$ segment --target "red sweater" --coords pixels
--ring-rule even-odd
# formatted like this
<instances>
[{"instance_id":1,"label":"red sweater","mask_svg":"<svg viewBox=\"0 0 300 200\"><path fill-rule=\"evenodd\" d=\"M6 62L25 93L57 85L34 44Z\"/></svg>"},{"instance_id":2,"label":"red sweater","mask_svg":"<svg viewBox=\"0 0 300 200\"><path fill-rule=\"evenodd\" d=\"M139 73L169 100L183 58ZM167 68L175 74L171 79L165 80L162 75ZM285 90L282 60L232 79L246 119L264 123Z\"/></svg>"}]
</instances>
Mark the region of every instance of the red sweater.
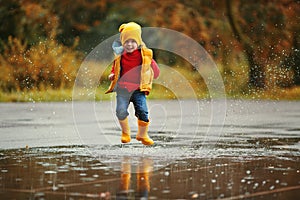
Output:
<instances>
[{"instance_id":1,"label":"red sweater","mask_svg":"<svg viewBox=\"0 0 300 200\"><path fill-rule=\"evenodd\" d=\"M140 84L141 72L142 57L141 53L139 49L138 49L131 53L123 53L121 59L121 70L120 77L118 83L118 87L121 88L125 88L130 92L139 89ZM155 80L159 75L160 71L158 66L156 62L152 59L151 66L153 70ZM113 65L111 73L115 74L114 73L114 67Z\"/></svg>"}]
</instances>

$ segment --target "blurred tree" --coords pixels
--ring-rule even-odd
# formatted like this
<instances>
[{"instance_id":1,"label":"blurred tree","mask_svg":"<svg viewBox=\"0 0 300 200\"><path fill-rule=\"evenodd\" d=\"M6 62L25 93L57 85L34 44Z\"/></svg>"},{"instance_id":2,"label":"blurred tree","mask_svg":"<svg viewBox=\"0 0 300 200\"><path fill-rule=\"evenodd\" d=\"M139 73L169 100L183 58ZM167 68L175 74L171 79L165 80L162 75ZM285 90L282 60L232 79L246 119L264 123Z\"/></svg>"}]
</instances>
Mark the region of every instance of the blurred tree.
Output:
<instances>
[{"instance_id":1,"label":"blurred tree","mask_svg":"<svg viewBox=\"0 0 300 200\"><path fill-rule=\"evenodd\" d=\"M56 39L59 22L58 16L51 11L53 1L44 1L43 4L38 1L30 0L16 1L12 1L0 1L1 5L0 9L7 8L0 16L4 21L4 25L9 28L1 26L0 35L2 42L2 51L0 55L0 65L1 69L6 74L0 74L0 88L4 91L8 92L35 89L50 88L59 89L65 87L72 87L81 58L81 54L75 51L76 42L74 42L72 47L67 47L61 44L57 43Z\"/></svg>"},{"instance_id":2,"label":"blurred tree","mask_svg":"<svg viewBox=\"0 0 300 200\"><path fill-rule=\"evenodd\" d=\"M3 51L4 46L7 41L9 36L11 35L15 37L23 35L17 32L21 31L16 27L19 22L21 18L24 14L25 13L21 11L20 5L17 0L14 0L10 1L0 1L0 20L1 24L0 29L0 51Z\"/></svg>"},{"instance_id":3,"label":"blurred tree","mask_svg":"<svg viewBox=\"0 0 300 200\"><path fill-rule=\"evenodd\" d=\"M292 68L294 72L294 84L299 85L300 85L300 47L299 43L300 45L299 39L300 41L299 36L300 34L296 35L298 36L295 36L294 42L293 53L291 55L293 62L292 64Z\"/></svg>"},{"instance_id":4,"label":"blurred tree","mask_svg":"<svg viewBox=\"0 0 300 200\"><path fill-rule=\"evenodd\" d=\"M130 5L128 7L126 4L123 6L119 6L121 5L115 3L115 4L109 6L109 7L106 11L106 16L100 21L102 22L98 24L89 28L89 30L82 33L81 34L79 48L81 51L90 52L95 46L99 44L106 39L114 35L119 33L118 30L119 26L123 23L130 22L128 21L133 21L137 22L142 25L144 25L143 21L140 20L135 11Z\"/></svg>"},{"instance_id":5,"label":"blurred tree","mask_svg":"<svg viewBox=\"0 0 300 200\"><path fill-rule=\"evenodd\" d=\"M237 21L240 16L241 15L237 15L238 11L237 12L237 8L239 8L238 1L236 1L226 0L226 5L228 20L230 25L232 29L232 31L235 37L241 45L244 50L245 53L249 64L249 86L252 87L263 88L265 85L265 74L263 66L255 59L255 51L251 40L242 32L242 28L239 26ZM253 19L249 19L249 23L251 20ZM253 26L249 26L252 27L253 29Z\"/></svg>"},{"instance_id":6,"label":"blurred tree","mask_svg":"<svg viewBox=\"0 0 300 200\"><path fill-rule=\"evenodd\" d=\"M57 34L57 39L64 44L69 46L73 44L75 39L79 37L84 40L90 40L91 33L94 27L96 27L100 25L106 17L108 10L112 4L116 2L115 0L88 0L90 1L82 0L75 0L77 1L67 0L62 1L58 0L55 0L53 5L51 9L53 13L59 16L60 22L59 27L58 27L60 31L58 35ZM93 42L94 46L97 45ZM102 30L105 32L105 29ZM82 42L86 43L85 41Z\"/></svg>"},{"instance_id":7,"label":"blurred tree","mask_svg":"<svg viewBox=\"0 0 300 200\"><path fill-rule=\"evenodd\" d=\"M156 0L150 1L136 1L130 0L125 3L135 9L136 13L143 25L147 25L151 26L156 27L166 28L178 31L189 36L195 40L199 42L204 46L209 46L209 33L206 29L205 20L194 7L191 7L184 4L179 0L170 0L160 1ZM155 51L156 57L160 59L160 63L161 62L171 66L178 65L184 65L184 60L177 55L173 54L169 52L159 51ZM177 46L183 48L179 48L180 54L190 58L193 54L187 50L186 44L181 42L182 41L177 41ZM167 40L162 42L168 42Z\"/></svg>"},{"instance_id":8,"label":"blurred tree","mask_svg":"<svg viewBox=\"0 0 300 200\"><path fill-rule=\"evenodd\" d=\"M240 44L247 58L249 65L249 87L264 88L268 81L272 81L273 77L266 79L267 74L273 73L270 70L270 66L278 66L285 55L292 50L293 43L293 39L290 34L294 31L289 30L295 28L295 24L299 24L299 18L295 15L288 18L286 13L293 12L294 9L299 10L299 1L287 0L278 2L274 0L263 1L261 0L257 1L235 0L226 0L226 5L228 20L235 38Z\"/></svg>"},{"instance_id":9,"label":"blurred tree","mask_svg":"<svg viewBox=\"0 0 300 200\"><path fill-rule=\"evenodd\" d=\"M24 1L13 0L9 1L8 0L4 0L0 2L0 19L1 23L0 30L0 39L2 42L2 52L3 50L3 45L8 42L9 35L10 36L17 38L26 42L28 46L33 45L42 40L55 38L58 25L58 18L55 14L51 13L49 9L49 5L44 7L37 1L24 0Z\"/></svg>"},{"instance_id":10,"label":"blurred tree","mask_svg":"<svg viewBox=\"0 0 300 200\"><path fill-rule=\"evenodd\" d=\"M281 67L287 68L292 70L294 75L293 80L293 84L290 85L291 87L294 83L296 85L300 85L300 24L300 19L299 15L300 11L300 1L294 0L285 0L284 3L283 3L279 5L286 19L287 23L286 30L288 33L287 35L289 40L292 41L292 47L287 49L285 49L285 56L282 63Z\"/></svg>"}]
</instances>

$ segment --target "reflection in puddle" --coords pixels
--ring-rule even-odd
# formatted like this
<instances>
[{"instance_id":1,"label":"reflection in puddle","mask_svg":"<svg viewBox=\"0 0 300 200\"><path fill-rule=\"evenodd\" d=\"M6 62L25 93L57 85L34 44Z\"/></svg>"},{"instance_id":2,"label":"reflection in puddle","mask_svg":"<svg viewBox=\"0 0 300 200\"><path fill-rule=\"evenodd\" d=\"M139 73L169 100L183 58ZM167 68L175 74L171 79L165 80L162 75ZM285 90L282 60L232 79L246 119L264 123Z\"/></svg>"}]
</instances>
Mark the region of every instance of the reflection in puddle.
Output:
<instances>
[{"instance_id":1,"label":"reflection in puddle","mask_svg":"<svg viewBox=\"0 0 300 200\"><path fill-rule=\"evenodd\" d=\"M100 159L95 159L85 147L78 146L74 147L64 147L38 148L0 151L0 199L129 199L243 199L297 199L300 195L300 156L278 156L220 157L192 158L178 159L165 166L158 166L157 158L149 156L132 154L117 156L113 159L108 155L102 155Z\"/></svg>"},{"instance_id":2,"label":"reflection in puddle","mask_svg":"<svg viewBox=\"0 0 300 200\"><path fill-rule=\"evenodd\" d=\"M121 164L121 170L120 185L119 192L117 192L117 199L128 199L134 197L138 199L142 199L140 198L146 199L148 198L148 194L150 190L150 179L152 175L153 162L151 158L145 158L141 157L138 164L137 165L136 171L132 171L132 165L130 157L124 157ZM132 176L135 176L135 181L134 181Z\"/></svg>"}]
</instances>

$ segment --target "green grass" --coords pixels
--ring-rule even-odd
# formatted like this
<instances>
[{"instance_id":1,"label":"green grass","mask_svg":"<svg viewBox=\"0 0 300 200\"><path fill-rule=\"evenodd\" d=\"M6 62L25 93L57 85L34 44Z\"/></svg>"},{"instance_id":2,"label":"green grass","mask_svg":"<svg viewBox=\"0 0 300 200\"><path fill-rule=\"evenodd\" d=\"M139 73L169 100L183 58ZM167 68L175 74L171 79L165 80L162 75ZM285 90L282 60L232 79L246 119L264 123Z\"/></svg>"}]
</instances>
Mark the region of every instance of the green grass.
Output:
<instances>
[{"instance_id":1,"label":"green grass","mask_svg":"<svg viewBox=\"0 0 300 200\"><path fill-rule=\"evenodd\" d=\"M95 81L96 72L82 80L81 87L83 88L76 87L74 91L73 88L61 89L45 89L41 91L37 90L31 90L16 92L6 92L0 91L0 102L39 102L60 101L65 102L74 100L77 101L102 101L110 100L115 98L115 94L103 94L108 87L109 81L106 80L110 70L108 67L105 73L101 77L99 86L88 86L84 87L84 83L88 83L89 78L93 78ZM161 66L161 73L158 80L154 81L153 88L148 98L151 99L166 99L189 98L207 99L216 95L209 94L208 90L200 74L190 68L183 66L167 67ZM225 84L226 96L229 99L259 99L282 100L300 100L300 86L297 87L285 88L273 86L266 90L249 90L247 87L247 78L248 76L246 67L238 65L232 65L230 69L226 71L222 70L222 66L218 66L219 70L222 75L224 86ZM96 71L98 64L94 63L93 65ZM91 66L91 71L94 71Z\"/></svg>"},{"instance_id":2,"label":"green grass","mask_svg":"<svg viewBox=\"0 0 300 200\"><path fill-rule=\"evenodd\" d=\"M35 102L62 101L71 101L72 99L72 91L71 89L67 89L57 90L50 89L42 91L34 90L18 92L12 92L8 93L0 91L0 102Z\"/></svg>"},{"instance_id":3,"label":"green grass","mask_svg":"<svg viewBox=\"0 0 300 200\"><path fill-rule=\"evenodd\" d=\"M56 90L50 89L43 91L29 91L19 92L5 93L0 91L0 102L61 102L65 102L72 101L73 99L73 89L66 89ZM286 100L300 100L300 87L295 87L291 88L277 88L272 90L262 91L253 91L255 92L245 94L241 93L229 94L227 92L226 97L229 99L253 99ZM102 101L111 100L115 98L115 94L104 94L106 87L102 86L97 88L92 91L88 91L85 89L80 89L81 93L80 97L75 99L74 100L79 101ZM184 97L184 95L179 97L170 90L169 89L159 85L154 85L153 89L148 97L150 99L167 99L188 98L192 98L189 96ZM209 94L205 92L198 92L193 98L205 99L209 98ZM184 90L182 93L184 94Z\"/></svg>"}]
</instances>

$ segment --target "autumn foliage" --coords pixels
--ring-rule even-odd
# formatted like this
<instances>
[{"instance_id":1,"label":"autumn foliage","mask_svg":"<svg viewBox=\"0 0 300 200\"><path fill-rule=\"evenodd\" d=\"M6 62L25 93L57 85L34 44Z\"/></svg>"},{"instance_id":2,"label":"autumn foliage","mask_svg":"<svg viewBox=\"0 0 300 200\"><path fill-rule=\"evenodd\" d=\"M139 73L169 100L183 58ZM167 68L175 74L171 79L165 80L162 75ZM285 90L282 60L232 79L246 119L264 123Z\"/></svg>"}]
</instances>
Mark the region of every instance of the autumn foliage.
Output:
<instances>
[{"instance_id":1,"label":"autumn foliage","mask_svg":"<svg viewBox=\"0 0 300 200\"><path fill-rule=\"evenodd\" d=\"M48 88L59 89L72 86L76 76L76 72L80 63L79 54L70 48L58 44L54 41L42 41L28 49L26 45L16 38L10 37L4 52L0 57L1 67L4 73L1 73L0 77L1 79L0 86L3 91L20 91L34 89L43 90Z\"/></svg>"},{"instance_id":2,"label":"autumn foliage","mask_svg":"<svg viewBox=\"0 0 300 200\"><path fill-rule=\"evenodd\" d=\"M40 5L29 1L25 1L20 3L24 16L22 17L28 20L23 24L23 28L30 28L29 31L33 34L27 37L25 33L18 37L14 37L10 35L4 45L2 46L3 50L0 56L0 67L2 72L0 75L0 89L5 92L36 90L57 89L68 88L72 87L75 79L77 70L79 67L82 57L81 53L75 50L78 41L74 41L73 46L66 46L57 42L56 38L58 29L58 17L51 13ZM32 37L32 35L37 35L40 37L36 38ZM16 36L20 30L15 31ZM13 5L14 1L10 4Z\"/></svg>"},{"instance_id":3,"label":"autumn foliage","mask_svg":"<svg viewBox=\"0 0 300 200\"><path fill-rule=\"evenodd\" d=\"M5 92L71 88L76 77L76 73L85 54L89 53L98 43L117 33L119 24L130 21L135 21L144 26L150 26L167 28L181 32L192 38L204 47L216 62L222 75L228 93L241 93L255 89L272 90L276 88L290 88L300 85L300 53L299 49L300 21L299 17L300 7L299 1L289 0L260 0L256 1L238 0L192 0L188 1L178 0L153 1L117 0L80 0L48 1L26 0L5 0L0 2L0 53L0 90ZM184 65L176 56L157 51L155 55L157 60L173 66Z\"/></svg>"}]
</instances>

